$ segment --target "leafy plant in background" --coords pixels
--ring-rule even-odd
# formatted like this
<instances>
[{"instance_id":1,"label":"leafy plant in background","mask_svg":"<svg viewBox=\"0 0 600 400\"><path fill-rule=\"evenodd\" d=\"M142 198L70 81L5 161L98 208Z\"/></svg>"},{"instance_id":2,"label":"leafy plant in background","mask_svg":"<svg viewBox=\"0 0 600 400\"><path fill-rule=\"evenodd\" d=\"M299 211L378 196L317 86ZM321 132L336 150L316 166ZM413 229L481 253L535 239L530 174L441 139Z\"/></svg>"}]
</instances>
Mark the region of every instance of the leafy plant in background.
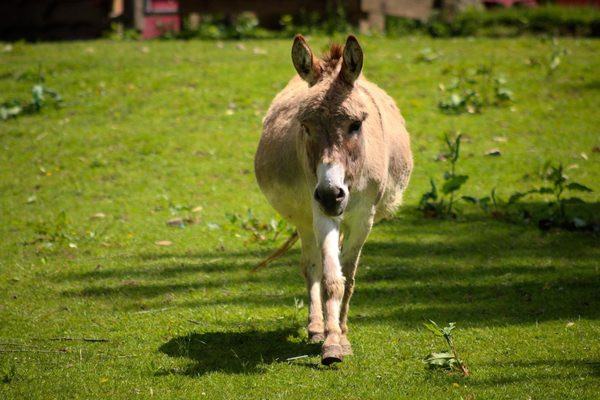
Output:
<instances>
[{"instance_id":1,"label":"leafy plant in background","mask_svg":"<svg viewBox=\"0 0 600 400\"><path fill-rule=\"evenodd\" d=\"M226 213L226 218L229 223L228 229L234 231L236 236L241 237L245 236L245 244L254 243L261 245L273 245L281 235L286 236L290 236L294 231L293 227L289 226L285 220L280 218L273 218L268 222L259 220L253 213L251 209L248 209L246 216L242 216L236 213Z\"/></svg>"},{"instance_id":2,"label":"leafy plant in background","mask_svg":"<svg viewBox=\"0 0 600 400\"><path fill-rule=\"evenodd\" d=\"M600 33L600 10L596 7L567 7L545 4L538 7L497 7L493 9L480 10L471 8L453 15L446 12L434 12L428 21L419 21L401 17L386 16L386 35L393 37L408 35L417 33L430 35L436 37L478 36L501 37L513 37L525 34L538 34L598 37Z\"/></svg>"},{"instance_id":3,"label":"leafy plant in background","mask_svg":"<svg viewBox=\"0 0 600 400\"><path fill-rule=\"evenodd\" d=\"M440 52L433 50L429 47L426 47L422 49L421 50L415 59L416 62L431 63L441 57L442 54Z\"/></svg>"},{"instance_id":4,"label":"leafy plant in background","mask_svg":"<svg viewBox=\"0 0 600 400\"><path fill-rule=\"evenodd\" d=\"M30 114L39 113L48 102L52 102L57 108L62 102L62 97L58 92L49 89L44 86L43 83L38 83L33 86L31 93L31 101L27 102L22 102L15 100L0 103L0 119L5 120L16 117L23 114Z\"/></svg>"},{"instance_id":5,"label":"leafy plant in background","mask_svg":"<svg viewBox=\"0 0 600 400\"><path fill-rule=\"evenodd\" d=\"M467 366L458 356L454 343L452 332L456 326L455 322L450 322L448 326L440 328L436 322L430 320L429 324L424 322L424 326L436 336L444 338L449 350L430 353L423 360L430 368L443 370L450 373L458 372L465 376L469 376L470 372Z\"/></svg>"},{"instance_id":6,"label":"leafy plant in background","mask_svg":"<svg viewBox=\"0 0 600 400\"><path fill-rule=\"evenodd\" d=\"M501 210L499 201L496 195L496 188L493 188L489 196L479 198L472 196L462 196L462 199L467 202L473 204L478 205L483 212L490 215L495 219L500 219L504 214Z\"/></svg>"},{"instance_id":7,"label":"leafy plant in background","mask_svg":"<svg viewBox=\"0 0 600 400\"><path fill-rule=\"evenodd\" d=\"M182 32L176 35L171 34L163 38L237 39L293 37L297 32L305 35L316 34L333 36L338 33L345 33L350 32L354 29L348 20L346 10L342 1L338 0L330 0L326 2L324 16L317 12L309 12L302 10L295 16L284 14L279 21L280 28L278 31L265 29L260 26L260 22L255 13L249 12L244 12L232 17L219 14L203 14L201 20L193 25L191 20L185 20Z\"/></svg>"},{"instance_id":8,"label":"leafy plant in background","mask_svg":"<svg viewBox=\"0 0 600 400\"><path fill-rule=\"evenodd\" d=\"M336 33L344 33L352 31L352 25L349 23L344 5L341 0L328 0L326 7L326 17L323 22L322 28L328 35L332 35Z\"/></svg>"},{"instance_id":9,"label":"leafy plant in background","mask_svg":"<svg viewBox=\"0 0 600 400\"><path fill-rule=\"evenodd\" d=\"M562 57L567 55L568 53L567 49L563 48L564 47L559 46L557 39L553 37L552 42L552 50L548 58L546 66L546 78L551 78L554 74L560 65Z\"/></svg>"},{"instance_id":10,"label":"leafy plant in background","mask_svg":"<svg viewBox=\"0 0 600 400\"><path fill-rule=\"evenodd\" d=\"M546 217L539 220L537 225L542 229L548 229L552 227L561 227L569 229L586 229L592 227L593 221L588 220L580 215L574 216L568 212L569 205L586 205L587 203L582 199L578 197L573 197L565 198L563 195L567 192L592 192L592 189L580 183L571 181L565 173L562 164L555 166L549 163L545 163L541 176L543 181L549 184L523 192L514 193L509 199L508 204L511 205L515 204L521 199L527 196L534 194L549 196L551 200L546 203L547 213Z\"/></svg>"},{"instance_id":11,"label":"leafy plant in background","mask_svg":"<svg viewBox=\"0 0 600 400\"><path fill-rule=\"evenodd\" d=\"M243 12L233 17L229 17L222 14L203 14L201 20L194 24L189 20L184 21L184 27L181 33L168 32L168 35L163 35L163 39L191 38L210 39L245 39L275 37L276 35L272 32L267 31L259 26L259 21L255 13L251 12Z\"/></svg>"},{"instance_id":12,"label":"leafy plant in background","mask_svg":"<svg viewBox=\"0 0 600 400\"><path fill-rule=\"evenodd\" d=\"M419 209L424 212L426 216L434 218L440 218L455 217L454 206L454 202L455 194L468 179L468 175L456 175L456 167L460 154L461 133L451 140L447 133L444 138L447 149L447 153L443 154L443 159L450 161L450 171L445 171L443 177L444 181L440 193L433 178L430 178L431 190L423 194L419 203Z\"/></svg>"},{"instance_id":13,"label":"leafy plant in background","mask_svg":"<svg viewBox=\"0 0 600 400\"><path fill-rule=\"evenodd\" d=\"M140 39L140 33L135 29L129 29L125 28L123 24L118 22L114 22L110 24L110 29L102 35L107 39L115 41L135 41Z\"/></svg>"},{"instance_id":14,"label":"leafy plant in background","mask_svg":"<svg viewBox=\"0 0 600 400\"><path fill-rule=\"evenodd\" d=\"M483 108L493 106L498 107L509 103L513 101L513 94L511 90L506 87L507 80L500 76L494 75L492 67L481 66L475 70L460 70L448 85L440 84L439 89L447 96L438 102L438 106L441 111L448 114L478 113L482 112Z\"/></svg>"}]
</instances>

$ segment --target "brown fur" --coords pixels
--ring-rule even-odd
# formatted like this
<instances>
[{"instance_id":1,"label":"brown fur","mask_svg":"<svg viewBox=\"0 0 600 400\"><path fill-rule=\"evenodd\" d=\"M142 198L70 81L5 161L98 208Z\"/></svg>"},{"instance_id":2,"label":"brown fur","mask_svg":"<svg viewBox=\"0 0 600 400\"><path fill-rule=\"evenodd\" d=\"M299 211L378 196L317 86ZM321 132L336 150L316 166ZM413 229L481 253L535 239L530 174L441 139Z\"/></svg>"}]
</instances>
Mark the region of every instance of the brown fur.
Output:
<instances>
[{"instance_id":1,"label":"brown fur","mask_svg":"<svg viewBox=\"0 0 600 400\"><path fill-rule=\"evenodd\" d=\"M335 70L338 64L342 58L343 52L343 46L337 43L332 43L331 47L330 47L329 51L321 56L321 61L320 63L322 71L327 72L331 72Z\"/></svg>"}]
</instances>

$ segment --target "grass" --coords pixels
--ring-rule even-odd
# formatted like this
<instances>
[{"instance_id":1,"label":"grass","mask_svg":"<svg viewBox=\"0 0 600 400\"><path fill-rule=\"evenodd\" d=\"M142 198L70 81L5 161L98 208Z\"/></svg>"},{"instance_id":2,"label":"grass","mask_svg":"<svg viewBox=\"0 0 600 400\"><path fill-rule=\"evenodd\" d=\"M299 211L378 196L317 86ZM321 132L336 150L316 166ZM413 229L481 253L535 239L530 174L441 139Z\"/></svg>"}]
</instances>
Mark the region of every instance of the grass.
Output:
<instances>
[{"instance_id":1,"label":"grass","mask_svg":"<svg viewBox=\"0 0 600 400\"><path fill-rule=\"evenodd\" d=\"M459 129L465 135L458 169L471 176L460 193L484 197L494 186L502 199L537 184L528 177L548 160L565 165L571 178L595 190L581 197L597 208L600 177L599 135L600 44L593 40L560 39L559 44L570 51L550 78L543 67L552 52L552 42L533 38L436 40L412 36L399 40L364 38L365 74L396 98L411 131L416 165L404 208L395 219L376 226L365 248L350 313L350 326L355 354L333 369L319 366L319 347L306 344L302 327L307 313L303 281L298 271L298 248L259 274L247 274L251 267L269 252L268 248L244 244L244 233L226 229L225 212L244 214L249 207L260 220L268 221L274 214L254 183L252 160L263 116L272 98L292 74L289 41L205 42L116 42L104 41L29 45L20 43L0 55L0 100L28 100L40 66L47 86L63 95L62 108L46 108L40 113L0 123L0 398L7 398L210 398L393 398L434 399L597 398L600 381L600 248L597 234L538 230L535 226L495 221L465 204L457 222L423 219L415 208L422 193L429 189L429 176L438 177L446 167L433 159L443 149L442 134ZM444 116L436 107L442 96L436 85L449 81L456 68L476 68L484 63L505 76L515 98L513 106L486 109L481 115ZM421 359L444 346L421 325L430 318L441 325L455 320L454 341L471 372L469 379L426 369ZM426 46L443 55L429 64L415 61ZM173 227L165 223L174 217L191 218L195 223ZM60 337L108 339L103 342L47 340ZM309 41L317 50L329 42L323 37ZM501 149L500 158L483 155L493 146ZM286 363L286 358L302 355L310 356Z\"/></svg>"}]
</instances>

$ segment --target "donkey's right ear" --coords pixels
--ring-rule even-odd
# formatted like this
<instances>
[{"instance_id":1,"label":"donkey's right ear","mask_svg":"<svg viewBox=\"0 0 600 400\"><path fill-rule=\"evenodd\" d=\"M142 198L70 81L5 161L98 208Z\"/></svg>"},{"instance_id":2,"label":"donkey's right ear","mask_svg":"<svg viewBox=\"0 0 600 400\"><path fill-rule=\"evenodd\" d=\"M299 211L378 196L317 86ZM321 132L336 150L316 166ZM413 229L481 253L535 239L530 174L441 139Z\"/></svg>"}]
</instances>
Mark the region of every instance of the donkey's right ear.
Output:
<instances>
[{"instance_id":1,"label":"donkey's right ear","mask_svg":"<svg viewBox=\"0 0 600 400\"><path fill-rule=\"evenodd\" d=\"M317 81L320 74L320 70L318 62L313 56L312 52L302 35L299 34L295 36L292 48L292 58L294 66L300 77L312 86Z\"/></svg>"}]
</instances>

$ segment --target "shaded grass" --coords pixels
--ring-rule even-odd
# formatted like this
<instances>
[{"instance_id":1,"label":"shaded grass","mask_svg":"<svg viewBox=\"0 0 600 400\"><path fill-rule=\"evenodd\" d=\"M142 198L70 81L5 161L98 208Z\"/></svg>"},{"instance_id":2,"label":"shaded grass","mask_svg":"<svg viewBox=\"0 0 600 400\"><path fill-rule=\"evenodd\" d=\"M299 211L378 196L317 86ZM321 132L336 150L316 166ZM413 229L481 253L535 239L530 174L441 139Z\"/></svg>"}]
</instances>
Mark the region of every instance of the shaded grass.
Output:
<instances>
[{"instance_id":1,"label":"shaded grass","mask_svg":"<svg viewBox=\"0 0 600 400\"><path fill-rule=\"evenodd\" d=\"M65 349L65 353L0 353L0 398L130 398L134 396L169 398L206 396L210 398L468 398L596 398L599 375L600 246L596 235L554 231L542 233L533 226L490 220L466 207L459 221L422 220L414 206L428 186L429 175L438 177L445 166L432 161L442 148L441 136L448 130L460 130L469 135L458 169L471 176L463 194L482 196L494 187L502 198L537 184L530 176L548 159L570 166L569 176L597 191L583 197L597 205L600 157L591 150L598 144L598 42L589 40L561 40L572 51L549 81L541 67L526 65L524 59L547 57L552 44L535 39L434 41L424 37L399 40L364 39L365 73L397 99L411 131L416 166L404 209L396 219L377 225L365 247L350 315L351 337L356 355L334 369L319 366L318 348L306 344L302 328L307 310L294 305L306 296L298 268L298 248L258 275L247 273L270 249L248 246L223 225L225 212L243 212L250 207L259 218L267 220L273 213L253 182L252 161L262 118L271 99L292 74L288 41L245 42L245 51L226 41L221 49L211 42L86 43L22 45L0 58L0 93L9 97L27 96L39 61L49 84L65 97L64 107L0 124L0 296L0 340L2 349ZM505 75L516 97L515 108L492 108L477 116L444 116L437 109L437 83L449 81L453 69L476 67L484 62ZM457 322L456 345L473 373L467 380L426 370L420 359L441 346L420 324L428 319ZM35 230L52 229L61 210L67 214L66 239L49 242ZM199 205L198 223L177 229L164 222ZM428 45L444 55L431 65L415 62L418 52ZM37 341L58 336L107 338L107 343ZM483 155L491 147L501 147L502 157L490 158ZM327 43L323 37L310 41L316 49ZM299 355L310 357L287 363L281 360ZM156 246L158 240L171 240L171 247ZM266 55L252 53L254 46L268 50ZM493 141L496 135L508 138L504 144ZM106 218L91 218L100 211Z\"/></svg>"}]
</instances>

